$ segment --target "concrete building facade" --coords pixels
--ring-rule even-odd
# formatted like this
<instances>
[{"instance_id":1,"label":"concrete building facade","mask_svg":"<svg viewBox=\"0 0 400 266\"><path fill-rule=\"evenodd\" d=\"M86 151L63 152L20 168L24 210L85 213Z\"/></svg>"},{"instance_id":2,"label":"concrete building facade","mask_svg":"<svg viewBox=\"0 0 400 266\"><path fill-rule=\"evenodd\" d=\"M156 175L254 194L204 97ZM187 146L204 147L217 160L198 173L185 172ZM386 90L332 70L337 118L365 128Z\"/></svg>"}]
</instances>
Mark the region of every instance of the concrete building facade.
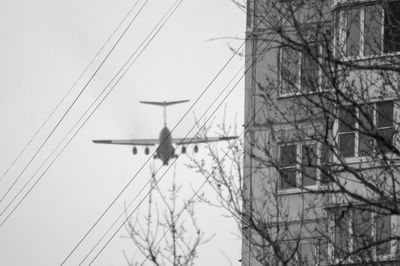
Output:
<instances>
[{"instance_id":1,"label":"concrete building facade","mask_svg":"<svg viewBox=\"0 0 400 266\"><path fill-rule=\"evenodd\" d=\"M400 180L398 126L399 118L400 74L400 1L327 1L295 1L279 0L267 1L247 0L247 27L245 97L245 142L242 265L399 265L399 239L400 211L398 201Z\"/></svg>"}]
</instances>

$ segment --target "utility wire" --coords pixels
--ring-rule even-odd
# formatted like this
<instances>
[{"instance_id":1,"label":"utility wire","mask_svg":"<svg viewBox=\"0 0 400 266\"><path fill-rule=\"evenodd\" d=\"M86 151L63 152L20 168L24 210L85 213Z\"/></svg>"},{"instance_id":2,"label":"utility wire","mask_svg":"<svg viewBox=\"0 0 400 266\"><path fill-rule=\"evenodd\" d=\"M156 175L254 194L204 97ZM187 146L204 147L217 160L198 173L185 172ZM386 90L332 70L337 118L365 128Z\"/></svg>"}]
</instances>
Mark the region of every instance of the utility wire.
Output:
<instances>
[{"instance_id":1,"label":"utility wire","mask_svg":"<svg viewBox=\"0 0 400 266\"><path fill-rule=\"evenodd\" d=\"M116 42L110 50L92 75L70 105L61 118L42 143L39 148L20 173L5 193L0 200L0 204L8 194L24 173L29 166L39 153L52 135L64 119L88 86L103 65L114 50L115 48L136 19L142 10L149 0L146 0L138 12L135 16L130 22Z\"/></svg>"},{"instance_id":2,"label":"utility wire","mask_svg":"<svg viewBox=\"0 0 400 266\"><path fill-rule=\"evenodd\" d=\"M39 171L47 162L55 152L61 145L77 125L81 122L84 117L90 110L99 99L106 90L113 82L116 78L120 75L116 82L113 85L90 114L64 146L62 149L52 161L31 187L24 195L23 197L12 210L3 221L0 225L0 229L11 215L36 185L61 154L65 149L71 142L77 134L90 118L107 97L125 75L127 72L142 54L162 28L169 19L169 17L174 13L167 13L176 10L180 3L174 9L171 7L161 20L157 24L153 29L142 42L136 50L135 50L113 78L103 90L99 96L93 101L91 105L75 124L71 130L67 133L57 146L42 164L39 168L31 177L19 191L12 200L0 214L1 217L5 212L16 199L18 196L34 177ZM133 57L134 59L135 60L131 61ZM181 3L184 0L180 0ZM139 51L141 47L143 49ZM134 58L137 53L138 55ZM149 41L146 43L147 39ZM177 0L175 3L179 1Z\"/></svg>"},{"instance_id":3,"label":"utility wire","mask_svg":"<svg viewBox=\"0 0 400 266\"><path fill-rule=\"evenodd\" d=\"M53 115L63 103L69 95L76 85L98 57L115 34L120 28L125 21L132 12L140 0L137 0L125 16L107 39L100 49L85 68L74 82L70 89L68 90L58 103L50 113L45 120L29 140L18 154L17 156L2 175L0 178L0 183L7 174L19 159L35 138L48 122Z\"/></svg>"}]
</instances>

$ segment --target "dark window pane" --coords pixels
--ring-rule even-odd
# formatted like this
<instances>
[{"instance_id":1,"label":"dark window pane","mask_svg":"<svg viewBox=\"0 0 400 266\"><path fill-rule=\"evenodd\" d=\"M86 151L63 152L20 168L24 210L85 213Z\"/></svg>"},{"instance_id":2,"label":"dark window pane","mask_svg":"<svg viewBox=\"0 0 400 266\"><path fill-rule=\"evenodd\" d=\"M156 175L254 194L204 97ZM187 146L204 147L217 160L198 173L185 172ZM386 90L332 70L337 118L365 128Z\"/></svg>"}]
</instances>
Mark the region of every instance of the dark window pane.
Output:
<instances>
[{"instance_id":1,"label":"dark window pane","mask_svg":"<svg viewBox=\"0 0 400 266\"><path fill-rule=\"evenodd\" d=\"M349 157L354 157L355 139L355 133L347 133L343 134L343 133L339 135L339 151L342 156L346 158Z\"/></svg>"},{"instance_id":2,"label":"dark window pane","mask_svg":"<svg viewBox=\"0 0 400 266\"><path fill-rule=\"evenodd\" d=\"M328 255L329 257L328 250L328 244L327 240L324 239L319 241L318 249L318 253L319 265L328 265Z\"/></svg>"},{"instance_id":3,"label":"dark window pane","mask_svg":"<svg viewBox=\"0 0 400 266\"><path fill-rule=\"evenodd\" d=\"M355 117L356 113L355 112L355 108L352 106L343 106L340 108L339 115L339 132L351 132L355 130L355 124L356 120Z\"/></svg>"},{"instance_id":4,"label":"dark window pane","mask_svg":"<svg viewBox=\"0 0 400 266\"><path fill-rule=\"evenodd\" d=\"M280 156L281 166L283 167L294 166L296 163L296 145L284 145L286 146L281 146Z\"/></svg>"},{"instance_id":5,"label":"dark window pane","mask_svg":"<svg viewBox=\"0 0 400 266\"><path fill-rule=\"evenodd\" d=\"M378 135L384 139L378 139L378 142L377 140L379 152L384 153L390 151L390 148L392 144L393 134L393 128L388 128L384 129L378 129Z\"/></svg>"},{"instance_id":6,"label":"dark window pane","mask_svg":"<svg viewBox=\"0 0 400 266\"><path fill-rule=\"evenodd\" d=\"M350 211L345 208L337 208L339 209L335 210L334 217L335 221L334 240L334 253L336 258L342 258L346 256L348 254L349 250L349 242L350 238L349 231L349 212Z\"/></svg>"},{"instance_id":7,"label":"dark window pane","mask_svg":"<svg viewBox=\"0 0 400 266\"><path fill-rule=\"evenodd\" d=\"M368 133L372 133L373 125L373 109L371 105L363 105L359 110L359 131L360 135L359 136L359 156L366 156L371 155L371 152L373 152L374 141L372 140L374 139L369 136L368 137Z\"/></svg>"},{"instance_id":8,"label":"dark window pane","mask_svg":"<svg viewBox=\"0 0 400 266\"><path fill-rule=\"evenodd\" d=\"M302 174L302 185L304 186L308 186L315 185L316 183L316 168L314 167L303 167Z\"/></svg>"},{"instance_id":9,"label":"dark window pane","mask_svg":"<svg viewBox=\"0 0 400 266\"><path fill-rule=\"evenodd\" d=\"M316 144L312 144L310 145L302 145L302 185L305 186L314 185L316 184L317 156L317 148Z\"/></svg>"},{"instance_id":10,"label":"dark window pane","mask_svg":"<svg viewBox=\"0 0 400 266\"><path fill-rule=\"evenodd\" d=\"M300 263L301 261L300 265L304 266L315 265L316 263L316 247L314 243L301 243L300 246L300 257L301 255Z\"/></svg>"},{"instance_id":11,"label":"dark window pane","mask_svg":"<svg viewBox=\"0 0 400 266\"><path fill-rule=\"evenodd\" d=\"M373 155L374 147L374 139L371 137L360 133L359 140L359 156L371 156Z\"/></svg>"},{"instance_id":12,"label":"dark window pane","mask_svg":"<svg viewBox=\"0 0 400 266\"><path fill-rule=\"evenodd\" d=\"M321 57L322 59L321 78L321 82L320 87L321 85L321 90L328 90L330 87L331 79L333 72L331 68L331 63L333 59L332 56L333 56L332 52L332 47L331 47L325 43L322 46L322 53Z\"/></svg>"},{"instance_id":13,"label":"dark window pane","mask_svg":"<svg viewBox=\"0 0 400 266\"><path fill-rule=\"evenodd\" d=\"M381 102L377 103L377 126L378 128L385 127L392 127L393 125L393 101L387 101L385 102Z\"/></svg>"},{"instance_id":14,"label":"dark window pane","mask_svg":"<svg viewBox=\"0 0 400 266\"><path fill-rule=\"evenodd\" d=\"M368 256L369 251L364 247L371 245L373 242L372 238L371 215L370 211L366 210L353 209L353 250L356 254L354 255L364 257Z\"/></svg>"},{"instance_id":15,"label":"dark window pane","mask_svg":"<svg viewBox=\"0 0 400 266\"><path fill-rule=\"evenodd\" d=\"M390 254L390 241L386 241L386 240L390 239L391 235L391 217L392 216L388 215L377 214L376 221L376 240L377 242L381 241L385 241L385 242L380 245L378 245L376 251L377 255L381 255Z\"/></svg>"},{"instance_id":16,"label":"dark window pane","mask_svg":"<svg viewBox=\"0 0 400 266\"><path fill-rule=\"evenodd\" d=\"M296 186L296 169L281 169L280 172L281 179L280 182L280 188L282 189L295 188Z\"/></svg>"},{"instance_id":17,"label":"dark window pane","mask_svg":"<svg viewBox=\"0 0 400 266\"><path fill-rule=\"evenodd\" d=\"M379 136L383 138L378 140L377 142L378 146L378 152L385 153L389 151L392 144L393 132L394 134L393 127L393 101L388 101L384 102L377 103L377 127Z\"/></svg>"},{"instance_id":18,"label":"dark window pane","mask_svg":"<svg viewBox=\"0 0 400 266\"><path fill-rule=\"evenodd\" d=\"M297 86L298 88L299 76L299 61L300 59L299 52L289 48L282 48L281 65L281 77L282 93L294 93L298 91Z\"/></svg>"},{"instance_id":19,"label":"dark window pane","mask_svg":"<svg viewBox=\"0 0 400 266\"><path fill-rule=\"evenodd\" d=\"M364 33L365 40L364 51L364 55L375 55L380 54L381 49L381 45L382 37L381 39L382 31L382 10L381 6L375 5L370 6L365 6Z\"/></svg>"},{"instance_id":20,"label":"dark window pane","mask_svg":"<svg viewBox=\"0 0 400 266\"><path fill-rule=\"evenodd\" d=\"M387 2L385 5L384 31L384 52L393 52L400 51L400 1L393 1L391 2Z\"/></svg>"},{"instance_id":21,"label":"dark window pane","mask_svg":"<svg viewBox=\"0 0 400 266\"><path fill-rule=\"evenodd\" d=\"M302 54L301 65L301 82L302 90L307 91L317 91L318 89L318 62L317 64L318 56L318 46L314 45L315 46L309 46L310 52L310 54L304 53Z\"/></svg>"},{"instance_id":22,"label":"dark window pane","mask_svg":"<svg viewBox=\"0 0 400 266\"><path fill-rule=\"evenodd\" d=\"M360 9L358 8L353 8L355 9L351 9L347 10L346 15L346 55L349 56L355 56L359 55L360 45Z\"/></svg>"},{"instance_id":23,"label":"dark window pane","mask_svg":"<svg viewBox=\"0 0 400 266\"><path fill-rule=\"evenodd\" d=\"M326 145L322 145L321 156L321 184L326 184L330 182L331 182L331 180L330 175L331 177L330 168L330 164L332 161L332 154L328 146Z\"/></svg>"},{"instance_id":24,"label":"dark window pane","mask_svg":"<svg viewBox=\"0 0 400 266\"><path fill-rule=\"evenodd\" d=\"M335 25L334 42L335 53L335 57L338 58L341 53L343 48L340 39L340 34L342 27L340 18L341 18L340 12L336 12L335 15L335 22L334 20Z\"/></svg>"}]
</instances>

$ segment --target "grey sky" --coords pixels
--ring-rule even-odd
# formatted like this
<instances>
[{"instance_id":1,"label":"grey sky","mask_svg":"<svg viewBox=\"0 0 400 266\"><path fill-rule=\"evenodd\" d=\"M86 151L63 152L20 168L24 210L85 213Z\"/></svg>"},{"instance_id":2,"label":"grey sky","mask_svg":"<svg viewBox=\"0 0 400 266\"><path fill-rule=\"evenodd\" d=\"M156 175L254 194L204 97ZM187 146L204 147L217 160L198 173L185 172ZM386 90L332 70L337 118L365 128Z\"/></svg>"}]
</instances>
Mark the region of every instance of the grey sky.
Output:
<instances>
[{"instance_id":1,"label":"grey sky","mask_svg":"<svg viewBox=\"0 0 400 266\"><path fill-rule=\"evenodd\" d=\"M90 140L98 138L156 138L162 126L162 110L156 107L140 105L138 100L166 100L195 99L231 55L227 45L228 40L206 41L211 38L229 36L244 36L245 15L228 0L186 0L149 47L54 165L4 226L0 228L0 265L58 265L116 195L146 160L141 148L138 156L133 157L130 147L94 145ZM135 1L121 0L34 0L2 0L0 4L0 30L1 34L0 51L0 123L0 174L4 171L79 75ZM173 1L151 0L122 42L68 117L40 155L17 184L16 190L26 181L90 103L158 20ZM240 243L232 234L236 229L233 222L221 217L221 212L205 206L199 206L199 221L207 234L218 233L214 239L200 250L198 265L230 265L222 253L228 254L235 266L240 258ZM149 177L147 166L132 186L71 259L68 265L76 265L110 223L123 209L123 200L129 201ZM100 256L94 265L124 265L122 249L129 251L133 248L130 242L121 238L122 231ZM199 116L211 100L243 64L243 59L237 58L194 109ZM49 131L48 127L23 158L0 184L1 196L18 174ZM238 124L242 125L243 85L239 84L229 101L228 120L233 123L234 115L238 114ZM187 185L185 195L191 195L190 182L194 186L202 181L200 177L185 169L184 158L177 163L177 181ZM191 104L185 104L168 109L168 124L171 128ZM184 136L193 123L193 115L189 114L173 134L177 137ZM88 75L87 74L71 94L77 95ZM1 211L11 198L7 197L0 205ZM242 41L228 41L232 45L238 47ZM51 125L61 116L59 112ZM222 109L217 116L222 117Z\"/></svg>"}]
</instances>

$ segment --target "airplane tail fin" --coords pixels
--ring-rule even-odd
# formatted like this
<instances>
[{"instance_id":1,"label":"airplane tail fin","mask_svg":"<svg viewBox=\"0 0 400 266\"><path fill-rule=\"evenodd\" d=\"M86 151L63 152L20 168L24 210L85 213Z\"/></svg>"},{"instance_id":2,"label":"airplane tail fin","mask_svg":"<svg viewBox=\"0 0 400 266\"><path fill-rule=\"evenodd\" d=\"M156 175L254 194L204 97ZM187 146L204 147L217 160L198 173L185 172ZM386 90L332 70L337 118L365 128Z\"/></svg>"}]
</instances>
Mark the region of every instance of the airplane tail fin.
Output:
<instances>
[{"instance_id":1,"label":"airplane tail fin","mask_svg":"<svg viewBox=\"0 0 400 266\"><path fill-rule=\"evenodd\" d=\"M170 102L165 101L161 102L145 101L140 101L140 103L154 105L166 107L167 106L181 103L188 102L190 101L188 100L182 100L180 101L168 101Z\"/></svg>"},{"instance_id":2,"label":"airplane tail fin","mask_svg":"<svg viewBox=\"0 0 400 266\"><path fill-rule=\"evenodd\" d=\"M167 106L182 103L190 101L188 100L182 100L180 101L168 101L170 102L165 101L161 102L145 101L140 101L140 103L153 105L162 106L164 110L164 126L166 127L167 122L166 109Z\"/></svg>"}]
</instances>

